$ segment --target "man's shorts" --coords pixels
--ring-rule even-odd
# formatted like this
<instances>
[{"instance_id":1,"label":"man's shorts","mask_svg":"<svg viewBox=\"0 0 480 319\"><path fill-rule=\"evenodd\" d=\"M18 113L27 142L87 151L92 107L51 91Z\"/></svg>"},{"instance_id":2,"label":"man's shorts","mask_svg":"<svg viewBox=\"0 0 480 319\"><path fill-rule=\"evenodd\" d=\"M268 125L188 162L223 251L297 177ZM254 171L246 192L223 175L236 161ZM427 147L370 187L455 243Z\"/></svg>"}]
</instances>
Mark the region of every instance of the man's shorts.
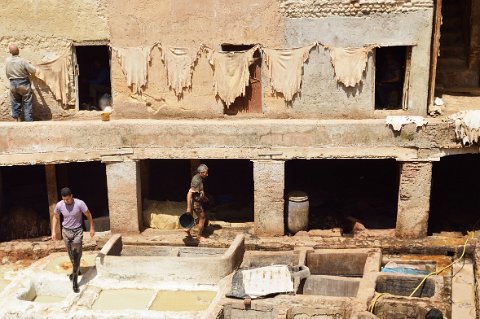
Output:
<instances>
[{"instance_id":1,"label":"man's shorts","mask_svg":"<svg viewBox=\"0 0 480 319\"><path fill-rule=\"evenodd\" d=\"M201 203L197 201L193 201L193 210L194 218L196 219L201 218L205 218L205 213L203 208L202 203Z\"/></svg>"}]
</instances>

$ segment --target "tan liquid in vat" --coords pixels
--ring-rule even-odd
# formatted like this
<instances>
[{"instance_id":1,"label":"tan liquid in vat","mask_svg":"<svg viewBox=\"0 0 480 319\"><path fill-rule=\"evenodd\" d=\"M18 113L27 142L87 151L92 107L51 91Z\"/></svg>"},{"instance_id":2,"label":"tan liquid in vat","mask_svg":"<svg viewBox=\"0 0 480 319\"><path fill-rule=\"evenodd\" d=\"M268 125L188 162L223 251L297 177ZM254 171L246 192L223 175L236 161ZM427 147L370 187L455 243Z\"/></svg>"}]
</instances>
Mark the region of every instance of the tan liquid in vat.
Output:
<instances>
[{"instance_id":1,"label":"tan liquid in vat","mask_svg":"<svg viewBox=\"0 0 480 319\"><path fill-rule=\"evenodd\" d=\"M46 270L49 271L59 273L72 273L72 265L68 256L66 255L64 256L56 257L50 261L46 267ZM85 273L91 267L95 267L95 262L96 254L84 254L81 259L80 266L81 273Z\"/></svg>"},{"instance_id":2,"label":"tan liquid in vat","mask_svg":"<svg viewBox=\"0 0 480 319\"><path fill-rule=\"evenodd\" d=\"M64 299L64 297L58 296L40 295L37 295L32 301L34 302L41 303L55 303L62 302Z\"/></svg>"},{"instance_id":3,"label":"tan liquid in vat","mask_svg":"<svg viewBox=\"0 0 480 319\"><path fill-rule=\"evenodd\" d=\"M3 289L11 282L9 280L1 279L0 280L0 292L4 290Z\"/></svg>"},{"instance_id":4,"label":"tan liquid in vat","mask_svg":"<svg viewBox=\"0 0 480 319\"><path fill-rule=\"evenodd\" d=\"M139 310L146 310L148 303L151 299L154 293L154 290L140 289L113 289L109 290L102 290L92 306L92 309L97 310L124 310L128 309Z\"/></svg>"},{"instance_id":5,"label":"tan liquid in vat","mask_svg":"<svg viewBox=\"0 0 480 319\"><path fill-rule=\"evenodd\" d=\"M207 309L215 296L217 292L209 291L159 291L149 310L160 311L175 311L179 312L188 311L203 311Z\"/></svg>"}]
</instances>

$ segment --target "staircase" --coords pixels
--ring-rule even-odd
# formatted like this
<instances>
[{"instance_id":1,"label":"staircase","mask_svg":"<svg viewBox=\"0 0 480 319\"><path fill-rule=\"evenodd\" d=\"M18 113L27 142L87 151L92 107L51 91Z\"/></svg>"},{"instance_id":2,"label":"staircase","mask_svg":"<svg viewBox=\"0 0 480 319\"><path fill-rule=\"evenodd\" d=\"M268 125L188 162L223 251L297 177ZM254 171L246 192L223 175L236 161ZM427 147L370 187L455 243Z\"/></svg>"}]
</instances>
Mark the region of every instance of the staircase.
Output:
<instances>
[{"instance_id":1,"label":"staircase","mask_svg":"<svg viewBox=\"0 0 480 319\"><path fill-rule=\"evenodd\" d=\"M466 11L466 0L443 0L442 19L443 20L440 32L440 55L438 59L437 66L436 87L438 91L445 92L459 91L470 88L478 88L479 84L479 74L478 70L472 70L468 68L468 63L467 59L468 53L467 49L468 41L468 36L467 31L469 27Z\"/></svg>"}]
</instances>

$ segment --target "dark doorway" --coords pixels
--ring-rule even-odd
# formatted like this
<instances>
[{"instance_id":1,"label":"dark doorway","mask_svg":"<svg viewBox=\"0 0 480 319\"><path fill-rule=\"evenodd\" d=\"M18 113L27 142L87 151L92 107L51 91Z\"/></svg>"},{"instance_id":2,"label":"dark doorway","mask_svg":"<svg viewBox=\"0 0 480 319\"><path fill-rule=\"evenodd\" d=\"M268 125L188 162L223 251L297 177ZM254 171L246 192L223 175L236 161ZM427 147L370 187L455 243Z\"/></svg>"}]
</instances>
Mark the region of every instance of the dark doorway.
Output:
<instances>
[{"instance_id":1,"label":"dark doorway","mask_svg":"<svg viewBox=\"0 0 480 319\"><path fill-rule=\"evenodd\" d=\"M351 233L354 219L359 221L368 229L386 229L395 228L398 196L399 176L398 163L394 160L291 160L286 163L286 195L292 191L301 191L306 192L309 198L310 211L309 218L309 229L328 229L340 227L347 233Z\"/></svg>"},{"instance_id":2,"label":"dark doorway","mask_svg":"<svg viewBox=\"0 0 480 319\"><path fill-rule=\"evenodd\" d=\"M458 95L463 96L471 94L477 96L479 95L479 62L480 55L478 49L480 45L480 40L475 35L478 31L480 20L478 13L479 5L477 1L467 0L443 0L441 4L441 12L440 43L439 48L440 52L438 57L436 77L436 96L440 96L444 94Z\"/></svg>"},{"instance_id":3,"label":"dark doorway","mask_svg":"<svg viewBox=\"0 0 480 319\"><path fill-rule=\"evenodd\" d=\"M376 64L375 87L375 109L402 109L404 94L404 85L406 77L408 47L404 46L400 46L396 47L386 47L376 49Z\"/></svg>"},{"instance_id":4,"label":"dark doorway","mask_svg":"<svg viewBox=\"0 0 480 319\"><path fill-rule=\"evenodd\" d=\"M250 76L249 83L244 96L240 96L235 99L234 103L229 106L224 105L224 113L228 115L235 115L239 113L262 113L262 97L261 68L261 57L260 50L257 50L254 54L254 62L250 65L249 70ZM225 44L221 45L222 51L230 52L239 51L245 51L250 49L255 45L238 45Z\"/></svg>"},{"instance_id":5,"label":"dark doorway","mask_svg":"<svg viewBox=\"0 0 480 319\"><path fill-rule=\"evenodd\" d=\"M69 187L72 191L74 197L84 201L92 214L95 224L96 231L105 231L110 229L109 222L108 192L106 174L106 165L100 162L79 162L77 163L72 163L56 165L56 169L58 193L58 198L61 199L60 190L64 187ZM85 227L89 227L89 223L85 223Z\"/></svg>"},{"instance_id":6,"label":"dark doorway","mask_svg":"<svg viewBox=\"0 0 480 319\"><path fill-rule=\"evenodd\" d=\"M142 194L144 199L159 201L167 201L182 202L186 201L186 196L190 186L191 172L190 160L146 160L142 162Z\"/></svg>"},{"instance_id":7,"label":"dark doorway","mask_svg":"<svg viewBox=\"0 0 480 319\"><path fill-rule=\"evenodd\" d=\"M202 161L178 160L147 160L142 162L142 191L144 202L144 223L149 218L145 218L145 214L150 214L148 211L165 215L178 215L186 210L186 198L192 178L199 163L205 163L209 169L209 175L204 181L204 189L209 201L203 205L210 220L217 220L231 222L246 222L253 221L253 164L248 160L206 160Z\"/></svg>"},{"instance_id":8,"label":"dark doorway","mask_svg":"<svg viewBox=\"0 0 480 319\"><path fill-rule=\"evenodd\" d=\"M50 235L50 218L48 198L46 185L45 168L43 165L34 165L30 166L22 166L0 167L0 187L1 191L0 198L0 241L5 241L17 239L24 239Z\"/></svg>"},{"instance_id":9,"label":"dark doorway","mask_svg":"<svg viewBox=\"0 0 480 319\"><path fill-rule=\"evenodd\" d=\"M110 68L110 54L108 46L76 46L75 49L76 60L78 67L78 88L79 110L100 110L108 104L111 104L111 91Z\"/></svg>"},{"instance_id":10,"label":"dark doorway","mask_svg":"<svg viewBox=\"0 0 480 319\"><path fill-rule=\"evenodd\" d=\"M253 222L254 218L253 212L254 198L253 169L253 163L249 160L205 160L204 162L209 168L209 173L206 192L212 198L208 212L212 219L230 222Z\"/></svg>"},{"instance_id":11,"label":"dark doorway","mask_svg":"<svg viewBox=\"0 0 480 319\"><path fill-rule=\"evenodd\" d=\"M478 229L480 224L478 221L480 218L480 188L478 182L480 178L480 172L477 168L480 164L480 156L477 154L469 154L444 157L439 161L433 164L433 175L432 182L431 203L429 221L429 235L435 232L448 231L453 231L466 233L474 228Z\"/></svg>"}]
</instances>

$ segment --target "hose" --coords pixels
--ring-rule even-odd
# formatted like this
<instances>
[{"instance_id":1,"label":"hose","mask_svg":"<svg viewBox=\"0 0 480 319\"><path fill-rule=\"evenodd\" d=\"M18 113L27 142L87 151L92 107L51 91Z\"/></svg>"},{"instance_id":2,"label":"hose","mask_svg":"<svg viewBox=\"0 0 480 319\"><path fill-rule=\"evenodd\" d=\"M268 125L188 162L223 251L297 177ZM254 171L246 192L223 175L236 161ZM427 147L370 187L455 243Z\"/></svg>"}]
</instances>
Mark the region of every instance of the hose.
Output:
<instances>
[{"instance_id":1,"label":"hose","mask_svg":"<svg viewBox=\"0 0 480 319\"><path fill-rule=\"evenodd\" d=\"M454 264L463 259L465 254L467 245L470 239L473 239L475 234L475 230L474 230L470 232L472 237L468 236L463 246L463 250L461 256L455 260L453 261L448 265L439 270L432 272L425 276L409 296L410 297L412 297L418 290L429 277L433 275L437 275L441 273L445 270L453 266ZM369 312L373 314L376 302L377 302L379 298L387 294L388 293L379 293L375 298L372 303L370 307Z\"/></svg>"},{"instance_id":2,"label":"hose","mask_svg":"<svg viewBox=\"0 0 480 319\"><path fill-rule=\"evenodd\" d=\"M467 237L467 238L463 246L463 250L461 256L457 259L453 261L448 265L439 270L432 272L425 276L409 296L410 297L412 297L418 290L429 277L433 275L437 275L447 269L451 267L457 262L463 259L463 258L465 254L467 245L469 240L474 238L474 231L471 232L472 236Z\"/></svg>"}]
</instances>

